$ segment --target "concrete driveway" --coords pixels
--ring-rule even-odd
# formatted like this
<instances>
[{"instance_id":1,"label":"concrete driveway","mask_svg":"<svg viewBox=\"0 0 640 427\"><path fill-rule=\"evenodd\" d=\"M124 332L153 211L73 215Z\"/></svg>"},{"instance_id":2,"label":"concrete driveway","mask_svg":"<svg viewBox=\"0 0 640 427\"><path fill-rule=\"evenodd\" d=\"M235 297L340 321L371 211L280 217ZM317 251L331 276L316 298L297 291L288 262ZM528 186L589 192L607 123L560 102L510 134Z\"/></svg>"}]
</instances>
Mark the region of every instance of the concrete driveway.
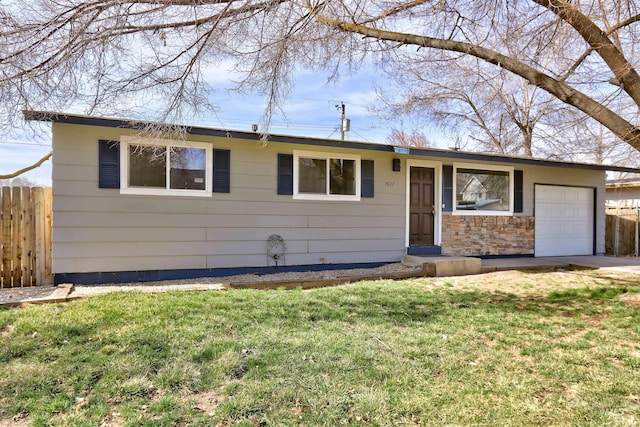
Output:
<instances>
[{"instance_id":1,"label":"concrete driveway","mask_svg":"<svg viewBox=\"0 0 640 427\"><path fill-rule=\"evenodd\" d=\"M564 257L541 257L507 258L483 259L482 262L483 271L490 271L525 268L535 268L573 266L592 268L600 268L635 273L640 273L640 257L586 256L568 256Z\"/></svg>"}]
</instances>

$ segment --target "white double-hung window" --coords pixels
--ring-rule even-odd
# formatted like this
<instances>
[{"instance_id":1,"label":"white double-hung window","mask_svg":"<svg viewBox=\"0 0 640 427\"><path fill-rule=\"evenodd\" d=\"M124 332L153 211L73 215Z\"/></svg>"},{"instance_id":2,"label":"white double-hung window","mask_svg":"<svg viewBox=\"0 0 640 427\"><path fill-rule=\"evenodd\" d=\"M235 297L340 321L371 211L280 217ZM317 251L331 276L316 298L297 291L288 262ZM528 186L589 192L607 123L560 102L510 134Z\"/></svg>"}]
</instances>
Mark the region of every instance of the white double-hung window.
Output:
<instances>
[{"instance_id":1,"label":"white double-hung window","mask_svg":"<svg viewBox=\"0 0 640 427\"><path fill-rule=\"evenodd\" d=\"M334 200L355 201L360 200L361 193L360 170L360 156L318 152L294 151L294 199L321 200Z\"/></svg>"},{"instance_id":2,"label":"white double-hung window","mask_svg":"<svg viewBox=\"0 0 640 427\"><path fill-rule=\"evenodd\" d=\"M122 137L120 151L121 193L126 194L167 195L205 196L210 198L212 189L212 162L211 145L197 142L150 139L131 137Z\"/></svg>"}]
</instances>

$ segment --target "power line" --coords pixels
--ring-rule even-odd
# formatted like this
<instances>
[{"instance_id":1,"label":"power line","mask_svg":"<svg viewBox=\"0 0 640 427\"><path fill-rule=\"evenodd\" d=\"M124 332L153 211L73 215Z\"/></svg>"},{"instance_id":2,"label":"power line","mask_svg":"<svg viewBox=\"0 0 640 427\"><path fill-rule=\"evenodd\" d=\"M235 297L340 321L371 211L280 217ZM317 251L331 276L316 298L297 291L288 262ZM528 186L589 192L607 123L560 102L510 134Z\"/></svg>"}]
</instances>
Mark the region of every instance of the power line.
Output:
<instances>
[{"instance_id":1,"label":"power line","mask_svg":"<svg viewBox=\"0 0 640 427\"><path fill-rule=\"evenodd\" d=\"M371 142L368 138L362 135L352 128L351 127L351 131L358 136L365 142Z\"/></svg>"},{"instance_id":2,"label":"power line","mask_svg":"<svg viewBox=\"0 0 640 427\"><path fill-rule=\"evenodd\" d=\"M15 145L39 146L42 147L51 147L51 143L47 143L43 144L32 142L11 141L0 141L0 144Z\"/></svg>"},{"instance_id":3,"label":"power line","mask_svg":"<svg viewBox=\"0 0 640 427\"><path fill-rule=\"evenodd\" d=\"M325 130L332 129L334 125L332 124L326 124L302 122L289 122L271 121L269 124L270 128L293 128L312 129ZM216 119L211 119L199 120L200 123L209 124L217 124L227 128L229 125L238 126L249 126L256 123L256 121L237 118L229 118L219 117Z\"/></svg>"}]
</instances>

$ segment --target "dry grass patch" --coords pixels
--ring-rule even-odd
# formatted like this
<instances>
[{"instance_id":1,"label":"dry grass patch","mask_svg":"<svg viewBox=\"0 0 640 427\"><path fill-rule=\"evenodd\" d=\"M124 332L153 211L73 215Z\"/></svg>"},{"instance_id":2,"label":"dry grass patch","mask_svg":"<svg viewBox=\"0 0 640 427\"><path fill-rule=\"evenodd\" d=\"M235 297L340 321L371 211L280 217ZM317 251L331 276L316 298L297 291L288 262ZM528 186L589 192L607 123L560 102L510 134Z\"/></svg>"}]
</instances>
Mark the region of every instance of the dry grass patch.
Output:
<instances>
[{"instance_id":1,"label":"dry grass patch","mask_svg":"<svg viewBox=\"0 0 640 427\"><path fill-rule=\"evenodd\" d=\"M630 306L640 306L640 293L637 293L633 294L625 294L620 296L620 299L624 302Z\"/></svg>"},{"instance_id":2,"label":"dry grass patch","mask_svg":"<svg viewBox=\"0 0 640 427\"><path fill-rule=\"evenodd\" d=\"M10 419L4 419L0 418L0 427L27 427L31 424L28 418L28 414L22 413L14 416Z\"/></svg>"},{"instance_id":3,"label":"dry grass patch","mask_svg":"<svg viewBox=\"0 0 640 427\"><path fill-rule=\"evenodd\" d=\"M479 275L429 279L429 283L454 289L468 291L481 291L502 293L523 296L545 296L550 293L556 291L589 287L610 286L613 282L617 285L629 284L633 286L640 283L640 276L636 274L606 270L600 270L580 268L568 268L564 269L539 269L498 271ZM419 281L424 279L413 279Z\"/></svg>"},{"instance_id":4,"label":"dry grass patch","mask_svg":"<svg viewBox=\"0 0 640 427\"><path fill-rule=\"evenodd\" d=\"M123 427L126 423L124 419L122 418L120 413L115 411L109 413L104 417L102 422L100 426L103 427Z\"/></svg>"},{"instance_id":5,"label":"dry grass patch","mask_svg":"<svg viewBox=\"0 0 640 427\"><path fill-rule=\"evenodd\" d=\"M13 325L8 325L5 327L0 329L0 337L8 337L13 331Z\"/></svg>"},{"instance_id":6,"label":"dry grass patch","mask_svg":"<svg viewBox=\"0 0 640 427\"><path fill-rule=\"evenodd\" d=\"M217 409L226 398L224 394L224 388L217 388L219 389L206 391L188 396L187 399L193 402L193 409L209 416L215 415L214 411Z\"/></svg>"}]
</instances>

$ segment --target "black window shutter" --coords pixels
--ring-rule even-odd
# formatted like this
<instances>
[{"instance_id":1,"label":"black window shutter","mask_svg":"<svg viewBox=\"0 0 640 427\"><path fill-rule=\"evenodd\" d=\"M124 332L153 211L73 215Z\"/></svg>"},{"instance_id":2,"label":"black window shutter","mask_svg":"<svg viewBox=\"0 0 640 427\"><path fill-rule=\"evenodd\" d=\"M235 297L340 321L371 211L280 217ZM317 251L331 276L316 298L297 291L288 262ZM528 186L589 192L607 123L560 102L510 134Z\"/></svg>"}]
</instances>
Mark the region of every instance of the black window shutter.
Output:
<instances>
[{"instance_id":1,"label":"black window shutter","mask_svg":"<svg viewBox=\"0 0 640 427\"><path fill-rule=\"evenodd\" d=\"M213 149L213 192L228 193L230 192L230 150L222 149Z\"/></svg>"},{"instance_id":2,"label":"black window shutter","mask_svg":"<svg viewBox=\"0 0 640 427\"><path fill-rule=\"evenodd\" d=\"M514 170L514 213L523 213L523 170Z\"/></svg>"},{"instance_id":3,"label":"black window shutter","mask_svg":"<svg viewBox=\"0 0 640 427\"><path fill-rule=\"evenodd\" d=\"M288 195L293 195L293 154L278 154L278 173L277 190L277 194Z\"/></svg>"},{"instance_id":4,"label":"black window shutter","mask_svg":"<svg viewBox=\"0 0 640 427\"><path fill-rule=\"evenodd\" d=\"M99 140L99 188L120 188L120 143L117 141L103 140Z\"/></svg>"},{"instance_id":5,"label":"black window shutter","mask_svg":"<svg viewBox=\"0 0 640 427\"><path fill-rule=\"evenodd\" d=\"M361 160L361 197L365 197L370 198L374 197L374 160Z\"/></svg>"},{"instance_id":6,"label":"black window shutter","mask_svg":"<svg viewBox=\"0 0 640 427\"><path fill-rule=\"evenodd\" d=\"M443 211L449 212L453 211L453 165L443 165L442 168L443 195Z\"/></svg>"}]
</instances>

